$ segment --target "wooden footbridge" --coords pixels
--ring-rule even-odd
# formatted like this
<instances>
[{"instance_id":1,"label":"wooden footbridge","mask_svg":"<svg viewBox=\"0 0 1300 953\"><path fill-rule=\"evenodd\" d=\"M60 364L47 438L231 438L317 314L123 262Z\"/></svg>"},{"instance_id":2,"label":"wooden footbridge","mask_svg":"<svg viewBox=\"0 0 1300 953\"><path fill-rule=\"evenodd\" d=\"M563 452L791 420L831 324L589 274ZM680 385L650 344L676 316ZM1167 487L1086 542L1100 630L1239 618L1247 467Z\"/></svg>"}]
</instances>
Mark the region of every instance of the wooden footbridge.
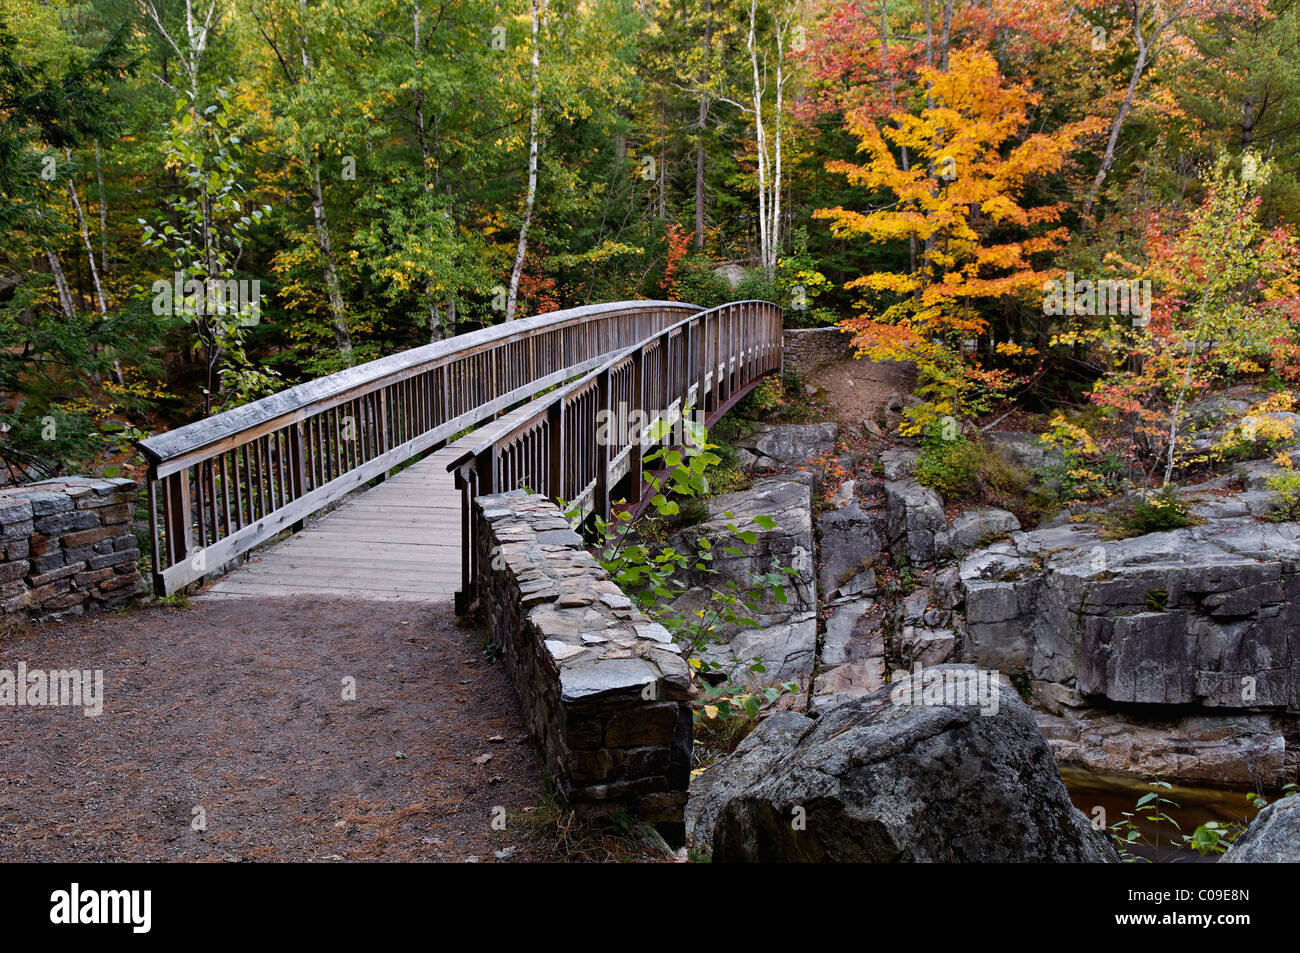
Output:
<instances>
[{"instance_id":1,"label":"wooden footbridge","mask_svg":"<svg viewBox=\"0 0 1300 953\"><path fill-rule=\"evenodd\" d=\"M476 494L526 487L609 518L611 500L639 498L645 490L642 434L612 427L613 441L596 439L602 414L636 413L642 421L671 420L687 408L704 411L710 424L768 374L781 370L781 310L767 301L739 301L708 310L676 301L629 301L576 308L498 325L366 363L145 440L138 444L147 458L154 589L163 596L206 578L222 577L205 592L222 598L312 594L364 599L443 601L470 590L474 572L468 510ZM225 570L257 547L262 547L234 571Z\"/></svg>"}]
</instances>

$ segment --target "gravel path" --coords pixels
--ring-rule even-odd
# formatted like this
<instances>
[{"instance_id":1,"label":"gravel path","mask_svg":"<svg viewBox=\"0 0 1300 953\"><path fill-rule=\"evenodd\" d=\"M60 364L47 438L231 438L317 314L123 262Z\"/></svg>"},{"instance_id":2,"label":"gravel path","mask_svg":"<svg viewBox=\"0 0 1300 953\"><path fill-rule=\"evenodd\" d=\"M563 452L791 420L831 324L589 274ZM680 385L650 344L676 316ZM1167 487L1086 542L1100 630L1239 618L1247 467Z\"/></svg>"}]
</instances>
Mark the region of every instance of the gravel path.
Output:
<instances>
[{"instance_id":1,"label":"gravel path","mask_svg":"<svg viewBox=\"0 0 1300 953\"><path fill-rule=\"evenodd\" d=\"M103 669L104 713L88 718L78 708L0 707L0 837L6 860L446 860L555 860L544 838L528 835L541 800L542 773L507 676L484 658L482 633L453 626L450 607L336 600L268 599L197 600L191 608L161 607L31 627L0 639L0 669ZM491 827L496 808L505 808L506 830ZM346 678L355 678L355 701L343 699ZM201 809L207 830L196 832L197 809Z\"/></svg>"}]
</instances>

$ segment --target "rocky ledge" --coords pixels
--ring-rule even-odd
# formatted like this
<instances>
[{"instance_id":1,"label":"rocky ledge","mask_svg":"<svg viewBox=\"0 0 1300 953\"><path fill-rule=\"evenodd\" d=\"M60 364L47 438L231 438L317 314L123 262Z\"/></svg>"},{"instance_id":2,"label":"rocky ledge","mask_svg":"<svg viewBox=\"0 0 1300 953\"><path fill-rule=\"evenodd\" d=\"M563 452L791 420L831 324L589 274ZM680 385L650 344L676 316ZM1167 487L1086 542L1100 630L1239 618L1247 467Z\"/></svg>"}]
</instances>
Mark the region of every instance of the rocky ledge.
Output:
<instances>
[{"instance_id":1,"label":"rocky ledge","mask_svg":"<svg viewBox=\"0 0 1300 953\"><path fill-rule=\"evenodd\" d=\"M1028 709L1016 692L993 674L960 665L944 665L827 710L816 721L795 713L774 714L747 739L733 756L709 769L697 783L686 817L695 845L712 844L714 862L744 861L969 862L1110 862L1118 859L1105 834L1093 830L1085 816L1071 805L1051 754Z\"/></svg>"}]
</instances>

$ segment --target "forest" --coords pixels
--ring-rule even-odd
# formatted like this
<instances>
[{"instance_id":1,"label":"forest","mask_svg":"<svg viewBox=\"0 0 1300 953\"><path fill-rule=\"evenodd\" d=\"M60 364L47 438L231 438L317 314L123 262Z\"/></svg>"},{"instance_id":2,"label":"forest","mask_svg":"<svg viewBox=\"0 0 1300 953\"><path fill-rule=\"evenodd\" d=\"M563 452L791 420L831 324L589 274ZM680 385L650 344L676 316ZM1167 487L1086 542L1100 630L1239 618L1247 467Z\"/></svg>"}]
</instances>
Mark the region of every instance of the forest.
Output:
<instances>
[{"instance_id":1,"label":"forest","mask_svg":"<svg viewBox=\"0 0 1300 953\"><path fill-rule=\"evenodd\" d=\"M1290 0L433 0L0 0L0 450L6 483L79 472L112 475L139 462L132 441L361 362L469 330L585 303L659 297L709 306L750 297L780 303L788 327L843 326L863 357L912 361L920 377L907 422L913 436L1020 407L1052 415L1049 437L1094 464L1071 472L1082 495L1116 472L1156 485L1186 465L1193 450L1179 434L1180 411L1196 396L1241 379L1264 384L1281 411L1300 372L1297 223L1300 212L1300 4Z\"/></svg>"}]
</instances>

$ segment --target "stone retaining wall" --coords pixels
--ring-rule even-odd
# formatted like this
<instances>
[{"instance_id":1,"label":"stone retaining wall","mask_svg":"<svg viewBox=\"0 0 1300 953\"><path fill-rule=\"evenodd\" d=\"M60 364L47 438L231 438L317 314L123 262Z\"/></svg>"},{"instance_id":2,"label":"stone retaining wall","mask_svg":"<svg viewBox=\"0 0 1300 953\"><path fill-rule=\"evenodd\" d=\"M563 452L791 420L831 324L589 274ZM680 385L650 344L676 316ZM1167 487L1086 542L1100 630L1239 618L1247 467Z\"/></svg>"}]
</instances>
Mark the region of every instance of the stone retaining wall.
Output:
<instances>
[{"instance_id":1,"label":"stone retaining wall","mask_svg":"<svg viewBox=\"0 0 1300 953\"><path fill-rule=\"evenodd\" d=\"M855 355L851 343L853 337L834 326L822 328L800 329L783 329L783 373L806 378L824 364L851 358Z\"/></svg>"},{"instance_id":2,"label":"stone retaining wall","mask_svg":"<svg viewBox=\"0 0 1300 953\"><path fill-rule=\"evenodd\" d=\"M530 731L542 747L547 768L564 800L583 817L608 820L622 813L655 824L667 836L681 837L692 751L691 672L665 628L634 609L631 601L599 567L556 506L540 495L516 492L478 497L474 506L479 613L497 643L519 696Z\"/></svg>"},{"instance_id":3,"label":"stone retaining wall","mask_svg":"<svg viewBox=\"0 0 1300 953\"><path fill-rule=\"evenodd\" d=\"M138 544L130 526L137 484L132 480L66 477L0 491L0 614L25 616L35 622L79 614L86 610L112 607L140 593L145 587L137 566Z\"/></svg>"}]
</instances>

